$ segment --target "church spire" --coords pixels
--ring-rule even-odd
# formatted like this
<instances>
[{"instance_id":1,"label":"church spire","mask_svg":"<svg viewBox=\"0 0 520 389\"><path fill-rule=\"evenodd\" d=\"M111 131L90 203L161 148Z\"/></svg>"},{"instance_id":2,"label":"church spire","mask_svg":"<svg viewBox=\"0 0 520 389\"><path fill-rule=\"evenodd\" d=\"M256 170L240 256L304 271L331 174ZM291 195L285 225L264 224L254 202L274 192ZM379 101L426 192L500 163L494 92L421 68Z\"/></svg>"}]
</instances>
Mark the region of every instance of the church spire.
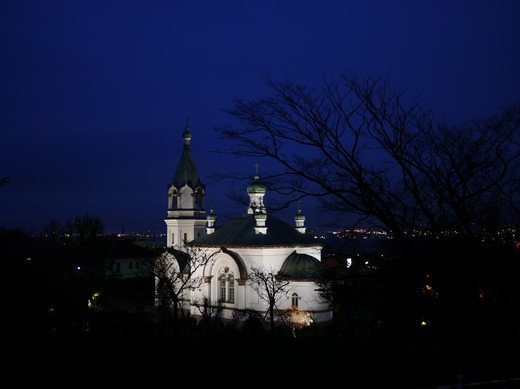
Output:
<instances>
[{"instance_id":1,"label":"church spire","mask_svg":"<svg viewBox=\"0 0 520 389\"><path fill-rule=\"evenodd\" d=\"M266 210L263 202L263 198L266 192L266 187L259 181L260 179L258 173L258 164L255 164L255 175L251 184L247 186L247 192L249 196L250 203L248 209L248 214L253 214L255 218L255 234L266 234L267 232L266 220L267 218Z\"/></svg>"},{"instance_id":2,"label":"church spire","mask_svg":"<svg viewBox=\"0 0 520 389\"><path fill-rule=\"evenodd\" d=\"M192 138L192 134L189 127L186 126L182 136L184 140L184 146L172 183L178 190L186 185L194 189L198 187L204 187L201 181L192 156L190 144ZM187 118L186 117L187 124L188 124Z\"/></svg>"},{"instance_id":3,"label":"church spire","mask_svg":"<svg viewBox=\"0 0 520 389\"><path fill-rule=\"evenodd\" d=\"M258 174L258 164L255 164L255 175L251 184L247 186L247 192L249 197L249 201L248 214L255 214L260 213L265 214L266 212L265 207L263 202L263 198L266 192L266 187L260 181Z\"/></svg>"},{"instance_id":4,"label":"church spire","mask_svg":"<svg viewBox=\"0 0 520 389\"><path fill-rule=\"evenodd\" d=\"M204 206L205 188L202 183L193 159L190 143L192 138L192 134L189 127L188 117L186 120L186 125L182 135L184 140L184 144L174 176L168 186L168 201L167 218L165 221L167 225L167 246L182 246L183 242L187 242L205 234L206 214Z\"/></svg>"}]
</instances>

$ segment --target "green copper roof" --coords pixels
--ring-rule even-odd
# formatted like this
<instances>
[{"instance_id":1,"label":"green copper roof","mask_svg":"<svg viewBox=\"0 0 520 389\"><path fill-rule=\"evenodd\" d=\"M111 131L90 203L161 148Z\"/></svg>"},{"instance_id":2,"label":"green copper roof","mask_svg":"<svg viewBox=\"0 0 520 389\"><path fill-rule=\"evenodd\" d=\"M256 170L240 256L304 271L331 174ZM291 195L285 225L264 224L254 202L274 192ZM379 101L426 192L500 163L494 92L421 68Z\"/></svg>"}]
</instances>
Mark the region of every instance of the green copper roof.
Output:
<instances>
[{"instance_id":1,"label":"green copper roof","mask_svg":"<svg viewBox=\"0 0 520 389\"><path fill-rule=\"evenodd\" d=\"M322 245L321 241L310 236L297 231L294 226L288 224L269 214L266 220L267 234L256 234L254 227L256 226L255 215L251 214L247 214L230 221L217 228L214 233L200 237L191 242L193 245L224 246L293 246L302 245L306 246L313 245Z\"/></svg>"},{"instance_id":2,"label":"green copper roof","mask_svg":"<svg viewBox=\"0 0 520 389\"><path fill-rule=\"evenodd\" d=\"M259 181L259 177L255 175L254 180L251 184L247 186L247 192L250 193L266 193L266 189L265 185L261 184Z\"/></svg>"},{"instance_id":3,"label":"green copper roof","mask_svg":"<svg viewBox=\"0 0 520 389\"><path fill-rule=\"evenodd\" d=\"M305 220L305 217L302 212L300 208L294 218L296 220Z\"/></svg>"},{"instance_id":4,"label":"green copper roof","mask_svg":"<svg viewBox=\"0 0 520 389\"><path fill-rule=\"evenodd\" d=\"M324 272L324 266L318 259L306 254L299 254L294 251L286 259L277 275L283 279L298 280L317 280L321 278Z\"/></svg>"},{"instance_id":5,"label":"green copper roof","mask_svg":"<svg viewBox=\"0 0 520 389\"><path fill-rule=\"evenodd\" d=\"M211 210L209 215L205 218L208 220L215 220L215 222L218 218L216 214L215 214L213 210Z\"/></svg>"},{"instance_id":6,"label":"green copper roof","mask_svg":"<svg viewBox=\"0 0 520 389\"><path fill-rule=\"evenodd\" d=\"M175 186L178 189L186 185L192 188L203 187L191 153L190 145L185 143L182 154L179 161L175 175L171 184Z\"/></svg>"}]
</instances>

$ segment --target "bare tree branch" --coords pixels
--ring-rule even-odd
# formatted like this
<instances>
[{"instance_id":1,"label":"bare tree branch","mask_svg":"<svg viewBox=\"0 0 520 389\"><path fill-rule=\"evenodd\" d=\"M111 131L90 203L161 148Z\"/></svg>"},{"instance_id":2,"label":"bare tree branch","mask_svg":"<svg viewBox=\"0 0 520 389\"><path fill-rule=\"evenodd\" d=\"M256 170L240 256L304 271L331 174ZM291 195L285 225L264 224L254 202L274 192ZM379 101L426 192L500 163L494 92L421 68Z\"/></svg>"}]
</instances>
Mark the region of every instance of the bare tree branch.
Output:
<instances>
[{"instance_id":1,"label":"bare tree branch","mask_svg":"<svg viewBox=\"0 0 520 389\"><path fill-rule=\"evenodd\" d=\"M276 273L272 269L268 269L260 267L252 267L249 273L250 285L258 294L259 298L268 304L268 308L269 320L271 331L274 331L275 321L275 313L277 303L282 297L286 295L290 282L276 277Z\"/></svg>"},{"instance_id":2,"label":"bare tree branch","mask_svg":"<svg viewBox=\"0 0 520 389\"><path fill-rule=\"evenodd\" d=\"M279 209L306 197L318 197L327 208L345 214L360 215L375 220L399 238L414 229L444 230L457 229L470 236L483 227L496 229L511 222L511 213L518 208L518 193L520 149L520 105L516 104L489 119L455 127L436 124L431 113L426 112L417 101L392 88L388 78L367 77L361 78L355 75L342 75L336 79L324 79L321 89L313 89L290 82L266 81L272 92L272 97L247 100L236 98L225 112L236 119L236 126L225 126L217 129L223 138L231 142L230 152L241 156L265 158L275 162L277 169L264 176L268 189L284 195L286 200L274 207Z\"/></svg>"}]
</instances>

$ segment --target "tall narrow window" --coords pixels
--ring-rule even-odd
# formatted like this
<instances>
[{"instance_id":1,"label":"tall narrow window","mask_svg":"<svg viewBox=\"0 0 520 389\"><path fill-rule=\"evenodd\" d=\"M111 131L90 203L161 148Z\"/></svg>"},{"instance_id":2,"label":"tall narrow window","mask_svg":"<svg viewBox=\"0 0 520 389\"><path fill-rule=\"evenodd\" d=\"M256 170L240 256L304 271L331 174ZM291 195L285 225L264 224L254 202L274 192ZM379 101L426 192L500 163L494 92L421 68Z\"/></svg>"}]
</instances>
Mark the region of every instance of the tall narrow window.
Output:
<instances>
[{"instance_id":1,"label":"tall narrow window","mask_svg":"<svg viewBox=\"0 0 520 389\"><path fill-rule=\"evenodd\" d=\"M297 308L298 306L299 297L297 293L293 293L291 297L291 304L293 308Z\"/></svg>"},{"instance_id":2,"label":"tall narrow window","mask_svg":"<svg viewBox=\"0 0 520 389\"><path fill-rule=\"evenodd\" d=\"M232 303L234 302L234 278L233 274L229 274L228 279L228 301Z\"/></svg>"},{"instance_id":3,"label":"tall narrow window","mask_svg":"<svg viewBox=\"0 0 520 389\"><path fill-rule=\"evenodd\" d=\"M187 233L184 233L184 243L188 242L187 241Z\"/></svg>"},{"instance_id":4,"label":"tall narrow window","mask_svg":"<svg viewBox=\"0 0 520 389\"><path fill-rule=\"evenodd\" d=\"M175 242L174 237L175 239L175 235L173 232L171 235L171 244L172 246L175 245Z\"/></svg>"},{"instance_id":5,"label":"tall narrow window","mask_svg":"<svg viewBox=\"0 0 520 389\"><path fill-rule=\"evenodd\" d=\"M219 290L220 288L219 295L219 300L222 301L226 301L226 279L224 275L223 274L220 278L219 276Z\"/></svg>"}]
</instances>

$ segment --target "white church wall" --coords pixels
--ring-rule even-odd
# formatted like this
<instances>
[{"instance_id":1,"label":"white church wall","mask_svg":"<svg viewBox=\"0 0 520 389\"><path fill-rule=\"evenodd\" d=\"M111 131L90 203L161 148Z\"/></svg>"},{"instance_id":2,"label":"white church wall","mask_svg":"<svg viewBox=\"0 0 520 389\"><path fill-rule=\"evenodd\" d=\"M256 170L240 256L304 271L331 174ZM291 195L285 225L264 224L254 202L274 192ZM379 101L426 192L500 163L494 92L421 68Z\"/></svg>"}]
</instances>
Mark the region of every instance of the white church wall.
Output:
<instances>
[{"instance_id":1,"label":"white church wall","mask_svg":"<svg viewBox=\"0 0 520 389\"><path fill-rule=\"evenodd\" d=\"M200 236L205 235L205 225L206 221L203 219L192 219L188 220L180 219L166 219L165 222L167 226L167 246L170 247L174 246L181 249L184 244L184 238L188 242Z\"/></svg>"},{"instance_id":2,"label":"white church wall","mask_svg":"<svg viewBox=\"0 0 520 389\"><path fill-rule=\"evenodd\" d=\"M268 311L268 304L259 295L249 282L244 285L237 285L240 274L238 266L232 257L216 248L206 248L205 253L213 258L204 269L200 269L198 276L211 276L211 283L203 285L198 292L204 295L194 294L194 298L201 300L206 296L214 307L219 305L223 308L219 315L225 318L232 318L233 310L244 310L251 309L262 312ZM291 293L297 293L299 297L299 308L313 312L313 316L317 316L317 321L329 320L330 313L320 313L320 311L328 311L328 305L327 301L321 301L316 291L317 285L312 282L298 282L292 281L287 293L279 302L278 307L282 309L291 309ZM267 269L271 268L277 273L285 260L295 249L294 247L278 247L276 248L234 248L233 251L240 255L243 260L247 270L249 273L252 266L261 266ZM218 276L227 266L228 272L234 274L234 303L219 301L220 288ZM320 260L321 247L299 247L295 250L299 253L311 255ZM201 314L193 310L192 314Z\"/></svg>"},{"instance_id":3,"label":"white church wall","mask_svg":"<svg viewBox=\"0 0 520 389\"><path fill-rule=\"evenodd\" d=\"M321 298L316 290L318 287L315 282L305 281L292 281L288 289L285 297L280 302L280 309L288 309L292 308L292 296L295 292L298 296L298 309L309 312L314 322L319 322L329 320L332 318L332 313L329 308L329 302Z\"/></svg>"}]
</instances>

